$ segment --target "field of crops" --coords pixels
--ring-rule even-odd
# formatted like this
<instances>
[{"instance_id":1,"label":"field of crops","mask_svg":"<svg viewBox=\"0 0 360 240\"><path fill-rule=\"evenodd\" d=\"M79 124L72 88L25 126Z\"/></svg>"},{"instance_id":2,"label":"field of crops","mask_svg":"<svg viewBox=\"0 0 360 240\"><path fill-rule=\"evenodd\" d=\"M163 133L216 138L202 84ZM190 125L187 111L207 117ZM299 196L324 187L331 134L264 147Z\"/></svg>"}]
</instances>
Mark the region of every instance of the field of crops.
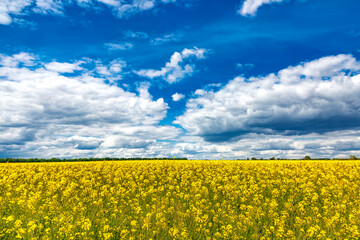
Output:
<instances>
[{"instance_id":1,"label":"field of crops","mask_svg":"<svg viewBox=\"0 0 360 240\"><path fill-rule=\"evenodd\" d=\"M351 239L358 239L360 235L360 162L353 161L144 161L108 162L58 163L6 163L0 165L0 239L7 239L199 239Z\"/></svg>"}]
</instances>

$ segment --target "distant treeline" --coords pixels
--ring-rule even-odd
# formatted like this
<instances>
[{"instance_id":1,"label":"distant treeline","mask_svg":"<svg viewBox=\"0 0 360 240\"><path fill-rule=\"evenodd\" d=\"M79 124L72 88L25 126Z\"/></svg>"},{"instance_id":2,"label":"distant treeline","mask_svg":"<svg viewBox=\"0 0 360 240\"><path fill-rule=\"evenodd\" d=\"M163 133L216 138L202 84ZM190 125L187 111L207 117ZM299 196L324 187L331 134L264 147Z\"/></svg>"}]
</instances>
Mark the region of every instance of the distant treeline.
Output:
<instances>
[{"instance_id":1,"label":"distant treeline","mask_svg":"<svg viewBox=\"0 0 360 240\"><path fill-rule=\"evenodd\" d=\"M186 158L114 158L107 157L103 158L76 158L70 159L62 158L64 159L58 158L45 159L37 158L0 158L0 163L13 162L72 162L93 161L121 161L142 160L189 160Z\"/></svg>"},{"instance_id":2,"label":"distant treeline","mask_svg":"<svg viewBox=\"0 0 360 240\"><path fill-rule=\"evenodd\" d=\"M186 158L116 158L106 157L104 158L74 158L70 159L64 158L52 158L48 159L36 158L0 158L0 163L14 162L12 163L21 162L74 162L97 161L122 161L145 160L190 160ZM308 156L304 156L306 157L300 159L278 158L274 158L274 157L267 159L259 158L251 157L253 158L241 159L232 159L235 160L250 160L248 161L255 160L294 160L294 161L299 160L360 160L360 159L353 155L352 155L348 158L311 158ZM204 160L214 160L212 159L201 159Z\"/></svg>"}]
</instances>

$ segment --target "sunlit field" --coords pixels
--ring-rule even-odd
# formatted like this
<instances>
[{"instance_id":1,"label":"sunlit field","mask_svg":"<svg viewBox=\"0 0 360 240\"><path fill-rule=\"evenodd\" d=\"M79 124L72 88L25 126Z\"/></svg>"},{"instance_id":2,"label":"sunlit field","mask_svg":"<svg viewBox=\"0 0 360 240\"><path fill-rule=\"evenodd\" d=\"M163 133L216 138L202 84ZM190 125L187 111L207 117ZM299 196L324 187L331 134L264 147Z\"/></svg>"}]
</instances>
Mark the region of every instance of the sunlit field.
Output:
<instances>
[{"instance_id":1,"label":"sunlit field","mask_svg":"<svg viewBox=\"0 0 360 240\"><path fill-rule=\"evenodd\" d=\"M199 239L358 239L360 222L360 162L354 161L137 161L115 162L36 163L0 163L0 239L7 239Z\"/></svg>"}]
</instances>

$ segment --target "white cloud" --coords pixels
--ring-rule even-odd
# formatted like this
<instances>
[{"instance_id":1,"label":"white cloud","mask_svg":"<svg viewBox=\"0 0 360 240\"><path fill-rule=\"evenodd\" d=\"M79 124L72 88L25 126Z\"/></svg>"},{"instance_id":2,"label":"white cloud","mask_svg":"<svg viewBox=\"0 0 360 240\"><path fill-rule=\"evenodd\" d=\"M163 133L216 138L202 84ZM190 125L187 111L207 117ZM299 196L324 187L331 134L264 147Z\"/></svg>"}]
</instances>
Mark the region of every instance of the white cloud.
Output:
<instances>
[{"instance_id":1,"label":"white cloud","mask_svg":"<svg viewBox=\"0 0 360 240\"><path fill-rule=\"evenodd\" d=\"M149 144L149 154L156 154L153 149L158 141L176 137L180 133L177 128L170 126L158 126L159 122L166 116L168 106L161 98L153 100L147 89L147 85L141 85L136 93L126 91L116 86L105 84L106 78L93 76L97 71L85 68L80 72L75 72L71 78L60 73L69 72L75 68L73 64L66 65L54 62L50 64L37 60L36 65L29 67L14 63L19 62L19 55L7 56L7 58L13 58L0 65L0 87L1 91L0 106L0 152L13 156L64 157L112 155L119 153L126 155L137 155L144 152L140 147ZM102 64L110 71L119 72L122 68L116 65L120 63L116 60L108 65ZM55 67L49 71L49 66Z\"/></svg>"},{"instance_id":2,"label":"white cloud","mask_svg":"<svg viewBox=\"0 0 360 240\"><path fill-rule=\"evenodd\" d=\"M164 44L170 42L174 41L178 41L182 36L182 34L180 33L173 33L169 34L166 34L160 37L157 37L150 40L150 44L155 46Z\"/></svg>"},{"instance_id":3,"label":"white cloud","mask_svg":"<svg viewBox=\"0 0 360 240\"><path fill-rule=\"evenodd\" d=\"M125 43L105 43L104 46L110 51L128 50L133 48L134 46L133 44L128 42L123 42Z\"/></svg>"},{"instance_id":4,"label":"white cloud","mask_svg":"<svg viewBox=\"0 0 360 240\"><path fill-rule=\"evenodd\" d=\"M0 65L8 67L16 67L20 65L29 66L31 66L35 64L34 62L35 58L32 54L21 52L19 54L15 54L11 56L0 54Z\"/></svg>"},{"instance_id":5,"label":"white cloud","mask_svg":"<svg viewBox=\"0 0 360 240\"><path fill-rule=\"evenodd\" d=\"M118 7L115 10L120 18L123 17L127 17L137 13L140 12L144 11L149 10L155 7L156 1L154 0L149 0L151 1L145 0L135 0L129 3L122 4Z\"/></svg>"},{"instance_id":6,"label":"white cloud","mask_svg":"<svg viewBox=\"0 0 360 240\"><path fill-rule=\"evenodd\" d=\"M108 81L113 82L117 80L121 80L122 78L123 67L124 69L126 66L126 62L120 59L114 59L114 60L109 63L110 64L104 64L100 61L95 61L96 65L94 72L95 73L102 77L106 78Z\"/></svg>"},{"instance_id":7,"label":"white cloud","mask_svg":"<svg viewBox=\"0 0 360 240\"><path fill-rule=\"evenodd\" d=\"M77 70L83 70L83 68L79 66L85 61L80 61L73 63L61 63L54 61L44 65L45 68L50 71L61 73L72 73Z\"/></svg>"},{"instance_id":8,"label":"white cloud","mask_svg":"<svg viewBox=\"0 0 360 240\"><path fill-rule=\"evenodd\" d=\"M269 4L282 2L285 0L245 0L242 5L242 7L238 10L238 14L240 14L244 16L251 15L255 15L257 10L263 5L265 4Z\"/></svg>"},{"instance_id":9,"label":"white cloud","mask_svg":"<svg viewBox=\"0 0 360 240\"><path fill-rule=\"evenodd\" d=\"M63 14L63 1L55 0L35 0L36 6L33 10L34 11L38 13L45 14Z\"/></svg>"},{"instance_id":10,"label":"white cloud","mask_svg":"<svg viewBox=\"0 0 360 240\"><path fill-rule=\"evenodd\" d=\"M185 97L185 95L177 93L173 94L172 97L173 101L179 101Z\"/></svg>"},{"instance_id":11,"label":"white cloud","mask_svg":"<svg viewBox=\"0 0 360 240\"><path fill-rule=\"evenodd\" d=\"M186 112L177 122L188 130L188 134L173 126L159 124L165 118L168 106L162 99L153 99L148 90L149 83L140 84L136 92L130 92L116 86L105 84L108 74L122 74L124 62L117 58L107 64L98 60L82 59L68 64L83 62L81 71L74 71L69 78L69 71L50 70L46 67L50 63L39 61L40 57L25 53L10 56L0 55L0 87L1 91L0 106L0 157L174 157L186 157L194 159L231 159L251 157L262 158L276 157L301 158L307 155L313 157L347 157L351 155L360 156L360 130L351 127L359 121L360 63L350 55L341 55L323 58L284 69L278 73L263 77L251 78L244 82L239 77L230 82L219 91L215 92L201 89L197 91L198 97L188 102ZM239 137L235 134L232 141L215 142L219 139L206 139L219 133L228 136L240 129L245 133ZM318 118L332 131L326 132L307 131L306 127L316 128ZM285 129L293 124L299 134L293 135ZM341 129L344 123L348 123L352 130ZM347 115L351 115L352 122L346 122ZM183 56L191 55L191 51L184 51ZM335 125L328 121L335 118Z\"/></svg>"},{"instance_id":12,"label":"white cloud","mask_svg":"<svg viewBox=\"0 0 360 240\"><path fill-rule=\"evenodd\" d=\"M0 24L4 24L6 25L11 23L12 22L12 18L11 15L14 14L16 15L17 14L21 13L26 7L30 6L33 0L1 0L0 3Z\"/></svg>"},{"instance_id":13,"label":"white cloud","mask_svg":"<svg viewBox=\"0 0 360 240\"><path fill-rule=\"evenodd\" d=\"M206 94L206 91L202 89L198 89L195 91L195 95L197 95L201 96Z\"/></svg>"},{"instance_id":14,"label":"white cloud","mask_svg":"<svg viewBox=\"0 0 360 240\"><path fill-rule=\"evenodd\" d=\"M71 119L65 120L76 123L80 121L89 122L108 121L121 123L122 121L134 123L138 121L151 124L160 120L165 115L167 107L162 98L152 102L151 96L145 94L148 90L141 88L142 93L138 96L134 93L126 92L120 88L105 84L103 78L95 78L85 74L74 77L67 77L60 75L56 72L50 71L40 68L33 70L26 68L20 68L0 67L0 75L3 79L1 82L2 90L2 103L5 103L1 112L7 112L10 114L3 114L0 118L0 124L10 126L21 124L31 124L34 117L39 118L41 113L41 121L63 121L58 117L65 116L71 116ZM130 117L134 113L137 117Z\"/></svg>"},{"instance_id":15,"label":"white cloud","mask_svg":"<svg viewBox=\"0 0 360 240\"><path fill-rule=\"evenodd\" d=\"M350 155L360 156L360 146L358 143L360 139L360 131L347 130L322 134L310 134L294 136L278 135L268 135L251 133L243 136L243 138L234 141L218 142L206 142L203 138L195 136L184 136L177 139L178 140L170 150L172 155L187 157L191 159L243 159L255 157L259 159L261 158L268 159L271 157L280 158L285 158L300 159L307 155L313 158L323 158L346 157Z\"/></svg>"},{"instance_id":16,"label":"white cloud","mask_svg":"<svg viewBox=\"0 0 360 240\"><path fill-rule=\"evenodd\" d=\"M130 0L126 1L120 0L94 0L91 2L100 2L106 5L112 9L115 15L119 17L120 18L128 17L144 11L148 11L155 8L159 5L164 4L174 3L177 1L175 0Z\"/></svg>"},{"instance_id":17,"label":"white cloud","mask_svg":"<svg viewBox=\"0 0 360 240\"><path fill-rule=\"evenodd\" d=\"M158 77L162 78L169 83L175 83L188 76L191 76L195 70L195 66L191 64L187 64L183 62L188 62L193 59L205 59L205 54L208 50L202 49L196 48L190 49L185 48L182 52L176 52L171 56L170 61L166 63L165 67L161 68L161 70L148 69L144 70L136 71L135 73L141 76L146 77L152 79Z\"/></svg>"},{"instance_id":18,"label":"white cloud","mask_svg":"<svg viewBox=\"0 0 360 240\"><path fill-rule=\"evenodd\" d=\"M188 100L186 112L175 121L191 133L202 137L208 141L224 141L251 133L276 134L293 134L322 133L360 127L360 73L360 64L352 55L336 55L322 58L293 67L289 67L277 73L262 77L254 77L247 79L240 77L235 78L217 92L200 90L195 92L199 97Z\"/></svg>"},{"instance_id":19,"label":"white cloud","mask_svg":"<svg viewBox=\"0 0 360 240\"><path fill-rule=\"evenodd\" d=\"M127 1L119 0L48 0L0 0L0 24L8 25L12 23L15 16L18 17L25 14L35 13L44 14L55 14L60 15L64 14L64 10L68 5L76 4L80 7L87 8L93 8L98 10L104 7L110 8L114 14L116 16L120 18L126 18L144 11L148 11L155 8L159 5L177 2L174 0L129 0Z\"/></svg>"},{"instance_id":20,"label":"white cloud","mask_svg":"<svg viewBox=\"0 0 360 240\"><path fill-rule=\"evenodd\" d=\"M96 0L99 2L103 3L107 5L113 6L116 7L114 6L119 6L122 4L118 1L116 0Z\"/></svg>"}]
</instances>

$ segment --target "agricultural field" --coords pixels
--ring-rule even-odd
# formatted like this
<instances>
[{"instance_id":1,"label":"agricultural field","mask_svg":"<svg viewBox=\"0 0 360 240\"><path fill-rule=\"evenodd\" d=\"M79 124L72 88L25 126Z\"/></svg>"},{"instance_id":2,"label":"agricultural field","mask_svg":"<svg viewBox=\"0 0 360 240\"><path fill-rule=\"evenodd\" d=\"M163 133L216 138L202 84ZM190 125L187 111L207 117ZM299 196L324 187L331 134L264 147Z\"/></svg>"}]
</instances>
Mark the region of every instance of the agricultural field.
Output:
<instances>
[{"instance_id":1,"label":"agricultural field","mask_svg":"<svg viewBox=\"0 0 360 240\"><path fill-rule=\"evenodd\" d=\"M106 161L100 162L44 163L0 163L0 239L178 239L358 239L360 235L360 162L356 161L135 161L117 162Z\"/></svg>"}]
</instances>

